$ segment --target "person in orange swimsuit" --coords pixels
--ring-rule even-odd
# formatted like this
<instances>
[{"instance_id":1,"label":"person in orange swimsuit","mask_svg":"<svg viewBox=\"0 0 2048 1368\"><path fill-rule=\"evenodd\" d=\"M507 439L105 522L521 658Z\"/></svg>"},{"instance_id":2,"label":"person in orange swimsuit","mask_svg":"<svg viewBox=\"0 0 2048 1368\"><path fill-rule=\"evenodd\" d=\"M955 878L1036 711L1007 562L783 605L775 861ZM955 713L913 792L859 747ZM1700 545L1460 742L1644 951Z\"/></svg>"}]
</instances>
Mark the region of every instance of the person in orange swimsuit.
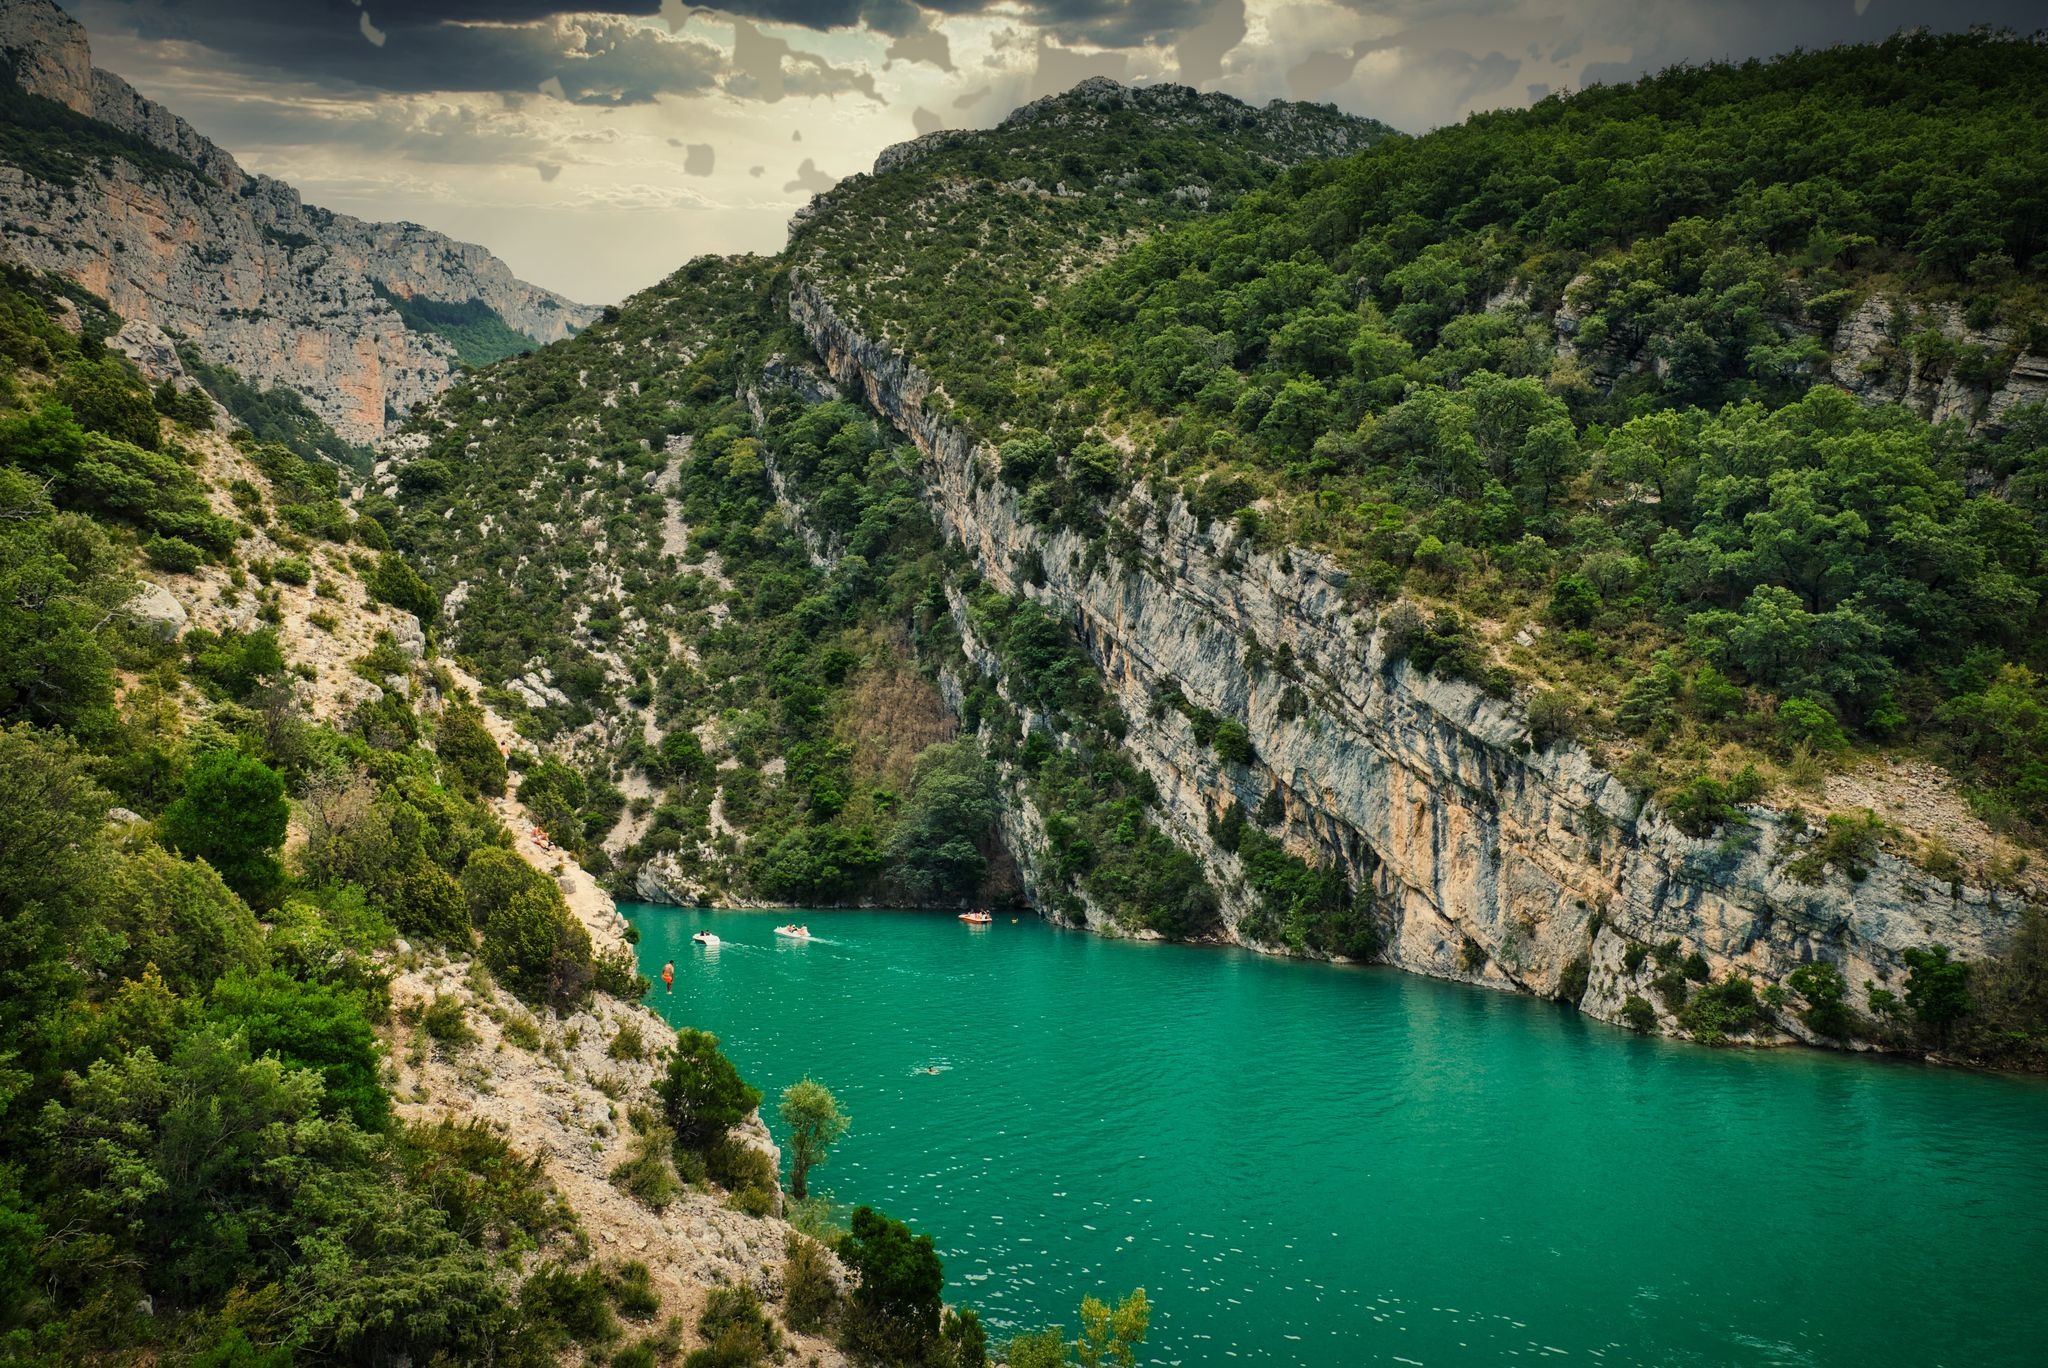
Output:
<instances>
[{"instance_id":1,"label":"person in orange swimsuit","mask_svg":"<svg viewBox=\"0 0 2048 1368\"><path fill-rule=\"evenodd\" d=\"M674 978L674 965L671 960L665 964L661 972L661 977L666 989L672 993Z\"/></svg>"}]
</instances>

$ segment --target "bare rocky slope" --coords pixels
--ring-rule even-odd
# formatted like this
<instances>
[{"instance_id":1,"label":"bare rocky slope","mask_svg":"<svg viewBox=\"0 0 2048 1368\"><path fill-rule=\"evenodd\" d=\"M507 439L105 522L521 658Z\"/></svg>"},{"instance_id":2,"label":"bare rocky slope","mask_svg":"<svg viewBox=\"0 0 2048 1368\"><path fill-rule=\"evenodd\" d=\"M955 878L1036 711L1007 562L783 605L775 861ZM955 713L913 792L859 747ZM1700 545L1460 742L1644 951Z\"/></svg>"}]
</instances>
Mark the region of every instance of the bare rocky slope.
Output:
<instances>
[{"instance_id":1,"label":"bare rocky slope","mask_svg":"<svg viewBox=\"0 0 2048 1368\"><path fill-rule=\"evenodd\" d=\"M19 89L135 139L162 154L151 166L120 155L93 158L65 173L0 162L0 239L6 254L35 269L62 274L101 296L126 320L192 339L208 359L265 384L288 384L346 439L363 444L381 437L389 423L446 386L458 367L454 347L441 336L412 330L378 292L460 306L478 300L513 330L543 344L567 336L596 316L596 310L521 281L489 251L409 223L373 223L307 205L289 184L244 171L232 156L112 73L93 68L85 30L49 0L0 0L0 50L11 62Z\"/></svg>"}]
</instances>

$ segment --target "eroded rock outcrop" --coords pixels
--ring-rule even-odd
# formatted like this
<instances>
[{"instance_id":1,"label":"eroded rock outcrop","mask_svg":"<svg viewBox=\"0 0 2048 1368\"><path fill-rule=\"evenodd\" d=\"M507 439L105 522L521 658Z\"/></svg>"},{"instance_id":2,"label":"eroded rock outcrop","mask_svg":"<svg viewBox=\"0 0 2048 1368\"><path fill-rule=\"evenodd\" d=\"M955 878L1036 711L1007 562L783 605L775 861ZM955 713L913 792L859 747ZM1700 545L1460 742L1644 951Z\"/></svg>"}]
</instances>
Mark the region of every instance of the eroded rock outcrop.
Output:
<instances>
[{"instance_id":1,"label":"eroded rock outcrop","mask_svg":"<svg viewBox=\"0 0 2048 1368\"><path fill-rule=\"evenodd\" d=\"M118 156L86 160L69 179L44 179L15 165L0 165L0 239L7 255L33 268L64 275L105 298L119 314L194 341L207 357L263 384L288 384L346 438L365 443L383 436L388 422L446 386L456 371L454 348L440 337L411 331L378 291L457 304L479 299L514 329L542 342L558 340L591 321L597 311L519 280L491 253L413 224L376 224L306 205L289 184L244 172L233 157L115 75L92 69L85 31L48 0L0 0L0 46L14 61L18 85L137 138L166 156L148 168Z\"/></svg>"},{"instance_id":2,"label":"eroded rock outcrop","mask_svg":"<svg viewBox=\"0 0 2048 1368\"><path fill-rule=\"evenodd\" d=\"M1125 747L1158 786L1163 827L1206 864L1223 898L1225 934L1235 939L1252 904L1237 859L1209 836L1211 820L1235 802L1249 811L1276 798L1285 844L1374 892L1390 963L1421 972L1551 995L1581 956L1591 967L1581 1009L1614 1020L1628 995L1645 995L1654 964L1625 965L1626 946L1676 942L1718 975L1740 971L1769 986L1816 957L1836 962L1851 985L1900 981L1905 949L1940 941L1968 959L2001 951L2018 914L1984 891L1938 881L1904 861L1878 854L1860 883L1829 870L1804 883L1787 871L1803 840L1784 814L1757 808L1742 840L1698 840L1681 833L1576 745L1532 746L1520 710L1467 684L1425 676L1391 655L1380 623L1346 596L1346 574L1326 557L1300 550L1262 554L1221 524L1205 529L1184 504L1137 490L1118 511L1136 546L1124 569L1072 532L1048 532L1023 518L1016 494L994 477L993 459L925 410L932 381L900 353L863 338L810 283L795 279L790 311L836 379L859 391L923 453L924 496L940 525L995 588L1040 601L1073 621L1131 725ZM1175 686L1197 705L1245 723L1257 755L1250 764L1223 764L1180 712L1150 705ZM1012 801L1005 833L1033 885L1046 850L1042 820L1025 802ZM993 669L956 601L971 666Z\"/></svg>"}]
</instances>

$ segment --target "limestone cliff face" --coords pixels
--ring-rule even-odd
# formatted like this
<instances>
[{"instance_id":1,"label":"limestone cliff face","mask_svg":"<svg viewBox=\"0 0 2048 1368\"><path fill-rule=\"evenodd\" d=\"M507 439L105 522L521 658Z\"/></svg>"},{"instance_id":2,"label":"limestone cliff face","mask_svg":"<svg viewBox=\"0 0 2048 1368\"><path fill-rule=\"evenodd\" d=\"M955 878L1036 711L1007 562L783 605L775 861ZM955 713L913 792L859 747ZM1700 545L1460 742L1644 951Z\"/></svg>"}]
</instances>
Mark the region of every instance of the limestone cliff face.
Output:
<instances>
[{"instance_id":1,"label":"limestone cliff face","mask_svg":"<svg viewBox=\"0 0 2048 1368\"><path fill-rule=\"evenodd\" d=\"M559 339L591 321L597 311L519 280L489 252L412 224L376 224L305 205L289 184L245 172L230 155L111 73L92 70L84 30L47 0L0 0L0 49L13 58L18 85L152 144L191 165L191 171L148 170L114 157L83 168L69 185L44 181L15 166L0 165L0 238L6 254L34 268L63 274L106 298L116 311L194 340L208 357L264 384L288 384L347 439L365 443L383 436L389 420L445 387L455 370L454 349L439 338L411 332L375 289L451 302L481 299L514 328L542 343Z\"/></svg>"},{"instance_id":2,"label":"limestone cliff face","mask_svg":"<svg viewBox=\"0 0 2048 1368\"><path fill-rule=\"evenodd\" d=\"M52 3L0 5L0 52L12 63L14 80L27 93L54 100L81 114L92 114L92 65L85 31Z\"/></svg>"},{"instance_id":3,"label":"limestone cliff face","mask_svg":"<svg viewBox=\"0 0 2048 1368\"><path fill-rule=\"evenodd\" d=\"M1960 305L1940 302L1918 312L1884 295L1867 298L1836 330L1828 377L1850 392L1867 399L1902 404L1935 421L1959 420L1970 426L2000 426L2014 407L2048 401L2048 358L2024 349L2018 330L2004 324L1981 329L1970 326ZM2010 358L2010 366L1996 381L1974 376L1969 368L1951 361L1936 363L1907 349L1908 336L1929 331L1939 332L1958 352Z\"/></svg>"},{"instance_id":4,"label":"limestone cliff face","mask_svg":"<svg viewBox=\"0 0 2048 1368\"><path fill-rule=\"evenodd\" d=\"M1814 886L1792 880L1782 868L1802 840L1778 812L1754 810L1753 840L1731 845L1686 837L1574 745L1533 750L1519 710L1468 685L1425 676L1389 656L1375 618L1348 603L1343 571L1316 553L1260 554L1222 525L1205 530L1177 498L1162 502L1139 489L1120 511L1137 540L1136 569L1103 563L1075 533L1049 533L1022 518L1017 498L962 435L925 412L930 380L905 358L862 337L801 277L792 284L791 312L837 380L857 388L922 451L925 496L938 522L996 588L1035 599L1073 619L1131 725L1126 748L1157 784L1168 834L1205 861L1223 897L1226 934L1234 938L1250 903L1237 860L1209 838L1209 820L1235 802L1252 811L1277 788L1287 845L1375 890L1393 965L1549 995L1572 960L1587 955L1593 969L1581 1009L1614 1020L1629 993L1646 996L1653 960L1631 974L1622 963L1627 944L1671 941L1703 955L1716 975L1740 970L1769 985L1815 957L1836 962L1852 985L1900 980L1903 950L1939 941L1970 958L2001 950L2017 915L1980 890L1946 885L1887 855L1856 885L1832 870ZM1257 754L1250 765L1222 764L1177 710L1154 716L1153 697L1177 684L1194 703L1246 724ZM1026 804L1012 803L1006 833L1031 885L1044 852L1043 822ZM1251 640L1269 661L1288 648L1294 678L1246 661ZM970 667L993 669L967 629ZM1291 684L1310 700L1305 712L1282 704Z\"/></svg>"}]
</instances>

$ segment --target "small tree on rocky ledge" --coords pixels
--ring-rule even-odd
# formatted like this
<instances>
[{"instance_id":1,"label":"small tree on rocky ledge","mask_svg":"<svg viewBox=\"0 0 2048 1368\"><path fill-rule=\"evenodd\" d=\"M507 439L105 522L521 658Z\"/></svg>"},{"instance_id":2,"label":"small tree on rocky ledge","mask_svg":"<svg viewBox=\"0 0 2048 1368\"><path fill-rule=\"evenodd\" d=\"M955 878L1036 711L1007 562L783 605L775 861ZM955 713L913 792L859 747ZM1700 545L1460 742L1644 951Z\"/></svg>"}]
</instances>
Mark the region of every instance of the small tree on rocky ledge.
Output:
<instances>
[{"instance_id":1,"label":"small tree on rocky ledge","mask_svg":"<svg viewBox=\"0 0 2048 1368\"><path fill-rule=\"evenodd\" d=\"M796 1201L807 1197L807 1176L810 1169L825 1162L827 1151L847 1130L850 1120L839 1108L835 1098L825 1086L807 1077L785 1089L780 1099L779 1114L789 1133L789 1145L792 1157L791 1192Z\"/></svg>"},{"instance_id":2,"label":"small tree on rocky ledge","mask_svg":"<svg viewBox=\"0 0 2048 1368\"><path fill-rule=\"evenodd\" d=\"M679 1032L668 1071L658 1088L665 1119L674 1131L679 1144L698 1150L707 1148L744 1119L760 1104L760 1092L747 1084L720 1049L715 1034L687 1028Z\"/></svg>"}]
</instances>

